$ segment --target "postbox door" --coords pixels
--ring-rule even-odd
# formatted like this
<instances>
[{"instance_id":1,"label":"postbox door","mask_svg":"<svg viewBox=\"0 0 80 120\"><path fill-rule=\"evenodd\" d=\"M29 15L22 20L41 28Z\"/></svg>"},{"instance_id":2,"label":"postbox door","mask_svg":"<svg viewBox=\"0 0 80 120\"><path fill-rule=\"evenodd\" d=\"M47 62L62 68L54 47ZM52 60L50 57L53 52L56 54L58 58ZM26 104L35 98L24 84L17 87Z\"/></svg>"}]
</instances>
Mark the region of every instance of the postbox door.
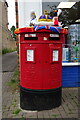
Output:
<instances>
[{"instance_id":1,"label":"postbox door","mask_svg":"<svg viewBox=\"0 0 80 120\"><path fill-rule=\"evenodd\" d=\"M44 51L43 49L44 53L43 54L44 57L42 61L43 71L42 69L43 73L43 85L46 90L47 88L50 89L57 88L61 86L61 67L62 61L61 63L62 58L61 51L61 45L55 44L51 44L47 45L48 44L44 45L43 46Z\"/></svg>"}]
</instances>

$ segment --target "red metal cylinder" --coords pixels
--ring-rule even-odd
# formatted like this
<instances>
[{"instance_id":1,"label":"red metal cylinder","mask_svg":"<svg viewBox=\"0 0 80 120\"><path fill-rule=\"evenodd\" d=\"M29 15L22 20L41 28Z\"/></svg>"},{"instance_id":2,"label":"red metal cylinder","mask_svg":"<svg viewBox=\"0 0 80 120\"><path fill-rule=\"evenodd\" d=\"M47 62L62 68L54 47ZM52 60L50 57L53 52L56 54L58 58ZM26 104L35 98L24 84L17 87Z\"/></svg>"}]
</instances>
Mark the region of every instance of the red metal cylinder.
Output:
<instances>
[{"instance_id":1,"label":"red metal cylinder","mask_svg":"<svg viewBox=\"0 0 80 120\"><path fill-rule=\"evenodd\" d=\"M52 107L56 107L60 105L61 103L61 95L62 77L62 44L64 40L64 36L63 33L58 33L43 29L44 30L39 30L36 32L31 32L29 31L20 33L20 80L21 92L20 96L21 106L23 109L36 110L51 109Z\"/></svg>"}]
</instances>

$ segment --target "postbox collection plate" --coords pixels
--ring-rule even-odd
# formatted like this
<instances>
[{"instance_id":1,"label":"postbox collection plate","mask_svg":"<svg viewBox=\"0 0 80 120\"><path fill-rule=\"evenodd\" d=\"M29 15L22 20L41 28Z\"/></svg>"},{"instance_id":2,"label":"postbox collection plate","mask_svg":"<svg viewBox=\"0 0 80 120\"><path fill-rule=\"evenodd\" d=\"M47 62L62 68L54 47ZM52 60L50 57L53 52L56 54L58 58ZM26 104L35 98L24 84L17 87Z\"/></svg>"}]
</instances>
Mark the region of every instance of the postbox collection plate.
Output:
<instances>
[{"instance_id":1,"label":"postbox collection plate","mask_svg":"<svg viewBox=\"0 0 80 120\"><path fill-rule=\"evenodd\" d=\"M34 61L34 50L27 50L27 61Z\"/></svg>"},{"instance_id":2,"label":"postbox collection plate","mask_svg":"<svg viewBox=\"0 0 80 120\"><path fill-rule=\"evenodd\" d=\"M52 60L54 61L58 61L58 58L59 54L58 56L59 52L58 50L53 50L53 56Z\"/></svg>"}]
</instances>

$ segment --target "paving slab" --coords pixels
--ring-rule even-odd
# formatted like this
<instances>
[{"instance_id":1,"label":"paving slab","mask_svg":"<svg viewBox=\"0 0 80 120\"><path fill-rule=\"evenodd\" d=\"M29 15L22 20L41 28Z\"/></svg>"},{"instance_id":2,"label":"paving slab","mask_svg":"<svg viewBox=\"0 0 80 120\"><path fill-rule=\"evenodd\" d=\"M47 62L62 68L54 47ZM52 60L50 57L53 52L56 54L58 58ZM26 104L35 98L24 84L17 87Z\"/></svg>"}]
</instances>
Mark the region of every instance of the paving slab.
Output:
<instances>
[{"instance_id":1,"label":"paving slab","mask_svg":"<svg viewBox=\"0 0 80 120\"><path fill-rule=\"evenodd\" d=\"M10 99L9 103L7 102L9 101L6 101L8 104L7 106L3 108L3 118L6 118L4 117L8 118L12 117L13 118L29 118L42 119L40 118L44 119L46 118L52 120L50 119L55 118L55 120L58 118L62 119L65 118L65 119L68 118L78 118L78 99L75 99L78 97L74 97L77 95L76 92L78 89L79 88L63 88L62 90L63 92L62 97L64 100L62 103L62 105L56 108L50 109L52 110L37 111L36 112L34 111L30 112L32 111L29 112L29 111L24 112L24 110L22 110L16 115L13 114L13 111L17 111L15 110L20 109L19 105L20 103L19 96L20 98L19 91L14 92L14 96L13 98L13 94L8 93L6 94L10 94L10 98L12 97L12 99ZM74 95L72 95L72 94L74 90ZM67 92L70 94L67 94L65 93ZM66 97L65 95L66 94ZM15 101L17 102L14 102Z\"/></svg>"}]
</instances>

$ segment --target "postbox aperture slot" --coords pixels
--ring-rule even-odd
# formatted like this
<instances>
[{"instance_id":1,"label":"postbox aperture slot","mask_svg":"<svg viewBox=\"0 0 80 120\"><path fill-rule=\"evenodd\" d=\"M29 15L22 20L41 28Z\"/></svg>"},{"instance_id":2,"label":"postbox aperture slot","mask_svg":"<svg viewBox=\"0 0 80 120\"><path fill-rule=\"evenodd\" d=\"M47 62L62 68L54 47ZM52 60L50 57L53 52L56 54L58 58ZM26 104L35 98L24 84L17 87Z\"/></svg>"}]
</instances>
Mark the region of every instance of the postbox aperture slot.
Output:
<instances>
[{"instance_id":1,"label":"postbox aperture slot","mask_svg":"<svg viewBox=\"0 0 80 120\"><path fill-rule=\"evenodd\" d=\"M36 37L36 34L25 34L24 40L38 40L38 37Z\"/></svg>"},{"instance_id":2,"label":"postbox aperture slot","mask_svg":"<svg viewBox=\"0 0 80 120\"><path fill-rule=\"evenodd\" d=\"M25 52L27 52L26 55L27 53L27 57L26 60L30 62L33 62L34 60L34 50L30 49L26 49L28 50Z\"/></svg>"},{"instance_id":3,"label":"postbox aperture slot","mask_svg":"<svg viewBox=\"0 0 80 120\"><path fill-rule=\"evenodd\" d=\"M38 40L38 37L24 37L24 40Z\"/></svg>"},{"instance_id":4,"label":"postbox aperture slot","mask_svg":"<svg viewBox=\"0 0 80 120\"><path fill-rule=\"evenodd\" d=\"M60 40L60 37L49 37L49 40Z\"/></svg>"}]
</instances>

